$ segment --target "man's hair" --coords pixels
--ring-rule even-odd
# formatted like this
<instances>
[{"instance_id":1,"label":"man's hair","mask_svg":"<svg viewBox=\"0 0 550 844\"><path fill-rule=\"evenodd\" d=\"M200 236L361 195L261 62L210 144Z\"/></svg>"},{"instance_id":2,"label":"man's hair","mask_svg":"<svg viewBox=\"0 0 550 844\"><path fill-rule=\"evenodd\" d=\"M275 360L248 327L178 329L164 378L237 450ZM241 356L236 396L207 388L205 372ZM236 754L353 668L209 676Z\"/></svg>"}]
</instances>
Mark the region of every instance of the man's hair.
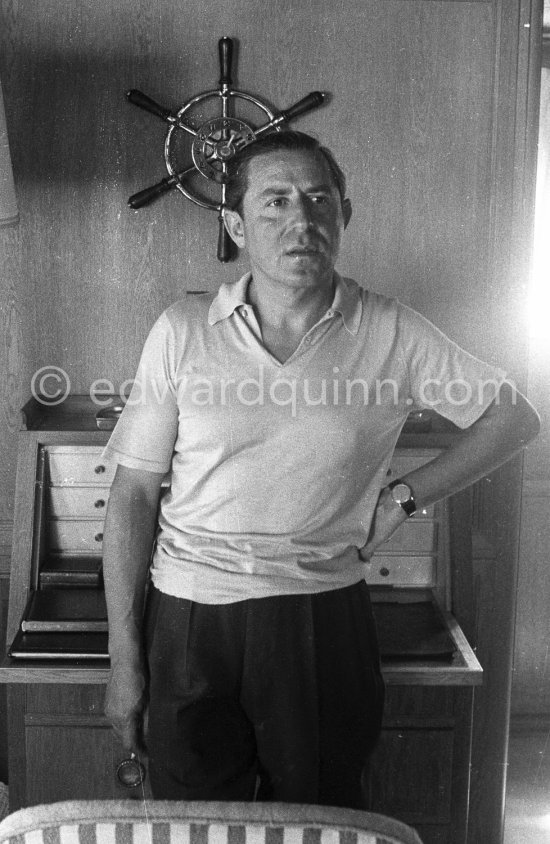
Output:
<instances>
[{"instance_id":1,"label":"man's hair","mask_svg":"<svg viewBox=\"0 0 550 844\"><path fill-rule=\"evenodd\" d=\"M304 152L320 156L326 161L330 173L339 192L342 204L346 196L346 179L332 152L321 144L317 139L307 134L292 130L286 130L279 132L271 132L248 144L240 150L228 161L226 179L226 207L242 214L243 199L248 186L249 165L252 160L260 156L281 151Z\"/></svg>"}]
</instances>

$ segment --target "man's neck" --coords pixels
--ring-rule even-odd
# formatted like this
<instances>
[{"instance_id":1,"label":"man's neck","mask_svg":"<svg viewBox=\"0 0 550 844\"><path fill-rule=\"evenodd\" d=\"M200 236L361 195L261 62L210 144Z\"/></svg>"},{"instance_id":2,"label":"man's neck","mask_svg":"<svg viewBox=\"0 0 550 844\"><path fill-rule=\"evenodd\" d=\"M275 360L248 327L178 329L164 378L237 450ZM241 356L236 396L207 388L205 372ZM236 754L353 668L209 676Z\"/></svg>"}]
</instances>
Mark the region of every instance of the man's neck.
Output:
<instances>
[{"instance_id":1,"label":"man's neck","mask_svg":"<svg viewBox=\"0 0 550 844\"><path fill-rule=\"evenodd\" d=\"M265 285L257 281L253 276L248 286L247 301L254 307L262 335L263 344L270 353L282 363L289 359L298 347L306 333L320 320L332 303L334 282L328 283L321 287L299 288Z\"/></svg>"},{"instance_id":2,"label":"man's neck","mask_svg":"<svg viewBox=\"0 0 550 844\"><path fill-rule=\"evenodd\" d=\"M269 326L283 330L305 334L326 312L332 303L334 295L334 282L317 287L298 288L290 287L274 287L257 280L252 276L247 292L247 301L254 306L261 327Z\"/></svg>"}]
</instances>

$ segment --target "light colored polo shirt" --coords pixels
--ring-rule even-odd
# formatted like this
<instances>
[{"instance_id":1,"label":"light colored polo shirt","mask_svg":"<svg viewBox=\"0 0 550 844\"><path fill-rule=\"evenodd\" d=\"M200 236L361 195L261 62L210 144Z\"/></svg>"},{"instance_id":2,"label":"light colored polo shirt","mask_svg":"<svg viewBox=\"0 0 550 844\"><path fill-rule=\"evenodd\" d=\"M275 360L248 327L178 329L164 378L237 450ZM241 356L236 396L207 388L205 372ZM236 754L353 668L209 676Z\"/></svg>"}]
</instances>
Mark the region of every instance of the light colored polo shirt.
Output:
<instances>
[{"instance_id":1,"label":"light colored polo shirt","mask_svg":"<svg viewBox=\"0 0 550 844\"><path fill-rule=\"evenodd\" d=\"M417 313L393 299L363 289L353 281L335 275L335 295L330 309L305 335L296 351L282 364L263 346L259 324L246 296L250 274L236 283L222 285L217 294L188 295L164 311L149 334L128 401L104 454L126 467L168 473L169 486L161 501L158 534L151 567L154 585L165 593L205 603L224 603L279 594L312 593L348 586L361 580L366 572L357 550L366 543L373 514L401 428L409 412L430 406L460 427L469 427L495 398L505 374L468 354Z\"/></svg>"}]
</instances>

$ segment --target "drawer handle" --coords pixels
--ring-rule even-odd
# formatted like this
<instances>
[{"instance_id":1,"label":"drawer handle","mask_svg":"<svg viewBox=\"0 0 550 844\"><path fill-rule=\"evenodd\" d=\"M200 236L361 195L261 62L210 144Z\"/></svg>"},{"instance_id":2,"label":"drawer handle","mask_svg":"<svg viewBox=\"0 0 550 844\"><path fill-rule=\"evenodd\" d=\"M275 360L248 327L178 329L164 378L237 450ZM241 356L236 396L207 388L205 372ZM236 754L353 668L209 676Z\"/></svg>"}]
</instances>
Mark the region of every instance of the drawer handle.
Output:
<instances>
[{"instance_id":1,"label":"drawer handle","mask_svg":"<svg viewBox=\"0 0 550 844\"><path fill-rule=\"evenodd\" d=\"M94 472L97 474L101 474L105 472L106 471L106 467L102 464L98 464L94 469Z\"/></svg>"},{"instance_id":2,"label":"drawer handle","mask_svg":"<svg viewBox=\"0 0 550 844\"><path fill-rule=\"evenodd\" d=\"M389 576L390 572L390 570L386 567L382 567L380 570L380 575L384 577L385 577Z\"/></svg>"},{"instance_id":3,"label":"drawer handle","mask_svg":"<svg viewBox=\"0 0 550 844\"><path fill-rule=\"evenodd\" d=\"M103 533L97 533L94 538L96 542L102 542L103 540Z\"/></svg>"},{"instance_id":4,"label":"drawer handle","mask_svg":"<svg viewBox=\"0 0 550 844\"><path fill-rule=\"evenodd\" d=\"M105 505L105 500L101 499L99 499L94 502L94 507L99 509L104 507Z\"/></svg>"}]
</instances>

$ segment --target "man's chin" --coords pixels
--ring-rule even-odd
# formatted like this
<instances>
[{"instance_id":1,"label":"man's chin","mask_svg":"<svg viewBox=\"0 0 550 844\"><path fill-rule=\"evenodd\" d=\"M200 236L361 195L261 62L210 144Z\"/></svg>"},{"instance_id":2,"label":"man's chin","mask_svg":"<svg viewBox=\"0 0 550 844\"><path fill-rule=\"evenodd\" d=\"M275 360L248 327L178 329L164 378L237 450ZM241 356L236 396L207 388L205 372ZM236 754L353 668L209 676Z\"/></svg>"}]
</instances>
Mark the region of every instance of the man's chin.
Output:
<instances>
[{"instance_id":1,"label":"man's chin","mask_svg":"<svg viewBox=\"0 0 550 844\"><path fill-rule=\"evenodd\" d=\"M327 266L325 262L307 262L294 262L282 268L282 275L290 282L302 287L323 287L328 283L332 283L333 273L333 266Z\"/></svg>"},{"instance_id":2,"label":"man's chin","mask_svg":"<svg viewBox=\"0 0 550 844\"><path fill-rule=\"evenodd\" d=\"M314 251L308 252L293 252L287 253L283 256L282 265L288 272L302 274L314 273L317 274L326 270L328 265L326 257L323 253Z\"/></svg>"}]
</instances>

